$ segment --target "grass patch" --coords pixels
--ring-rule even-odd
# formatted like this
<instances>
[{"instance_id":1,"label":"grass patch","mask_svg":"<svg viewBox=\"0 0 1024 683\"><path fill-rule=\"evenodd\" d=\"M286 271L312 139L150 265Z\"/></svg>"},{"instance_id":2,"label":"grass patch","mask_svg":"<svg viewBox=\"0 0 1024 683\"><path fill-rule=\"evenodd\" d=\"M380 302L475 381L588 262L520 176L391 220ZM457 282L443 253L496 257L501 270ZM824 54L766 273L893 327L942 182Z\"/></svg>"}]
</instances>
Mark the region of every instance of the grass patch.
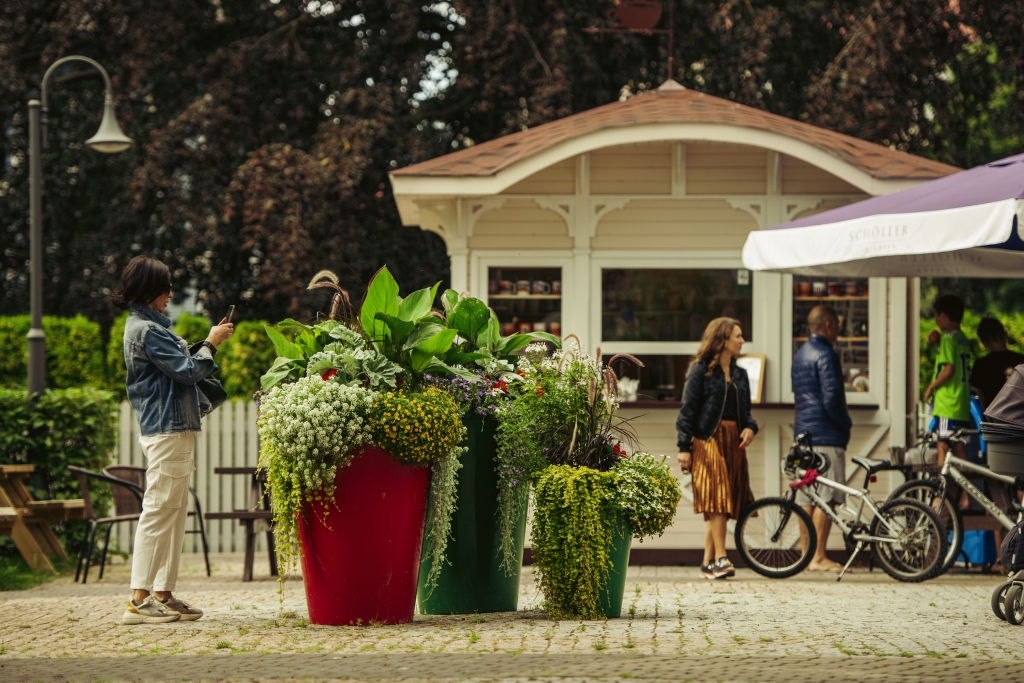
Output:
<instances>
[{"instance_id":1,"label":"grass patch","mask_svg":"<svg viewBox=\"0 0 1024 683\"><path fill-rule=\"evenodd\" d=\"M469 641L472 645L473 644L478 642L480 638L478 634L474 631L470 631Z\"/></svg>"},{"instance_id":2,"label":"grass patch","mask_svg":"<svg viewBox=\"0 0 1024 683\"><path fill-rule=\"evenodd\" d=\"M760 639L761 642L770 643L774 641L774 638L765 636L761 636Z\"/></svg>"},{"instance_id":3,"label":"grass patch","mask_svg":"<svg viewBox=\"0 0 1024 683\"><path fill-rule=\"evenodd\" d=\"M216 648L219 649L229 649L232 647L230 643L226 641L221 641L216 644Z\"/></svg>"},{"instance_id":4,"label":"grass patch","mask_svg":"<svg viewBox=\"0 0 1024 683\"><path fill-rule=\"evenodd\" d=\"M0 591L26 590L51 580L74 569L78 558L56 559L51 559L57 572L56 574L46 571L35 571L31 569L20 555L18 556L0 556Z\"/></svg>"},{"instance_id":5,"label":"grass patch","mask_svg":"<svg viewBox=\"0 0 1024 683\"><path fill-rule=\"evenodd\" d=\"M606 649L606 647L605 643L601 642L596 642L598 643L594 643L594 649L598 651L602 651Z\"/></svg>"},{"instance_id":6,"label":"grass patch","mask_svg":"<svg viewBox=\"0 0 1024 683\"><path fill-rule=\"evenodd\" d=\"M914 653L909 652L905 651L901 651L899 654L899 657L907 658L911 658L914 657Z\"/></svg>"}]
</instances>

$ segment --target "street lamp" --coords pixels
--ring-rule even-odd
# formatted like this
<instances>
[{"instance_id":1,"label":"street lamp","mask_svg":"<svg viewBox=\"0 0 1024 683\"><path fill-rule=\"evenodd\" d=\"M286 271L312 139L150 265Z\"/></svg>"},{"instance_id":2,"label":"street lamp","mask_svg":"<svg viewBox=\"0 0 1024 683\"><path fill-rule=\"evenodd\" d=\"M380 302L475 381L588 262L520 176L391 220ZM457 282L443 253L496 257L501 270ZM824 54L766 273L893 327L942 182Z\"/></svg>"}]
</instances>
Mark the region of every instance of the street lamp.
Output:
<instances>
[{"instance_id":1,"label":"street lamp","mask_svg":"<svg viewBox=\"0 0 1024 683\"><path fill-rule=\"evenodd\" d=\"M134 142L121 131L117 122L113 104L111 79L103 67L93 60L82 56L68 56L55 61L45 72L40 88L42 101L34 99L29 101L30 210L30 291L31 325L28 335L29 364L28 371L28 392L30 396L42 393L45 388L45 334L42 328L42 217L41 206L42 184L42 169L41 150L46 146L47 106L47 84L51 75L57 67L70 61L83 61L97 69L103 77L105 84L104 110L99 131L84 143L94 150L106 153L115 153L127 150Z\"/></svg>"}]
</instances>

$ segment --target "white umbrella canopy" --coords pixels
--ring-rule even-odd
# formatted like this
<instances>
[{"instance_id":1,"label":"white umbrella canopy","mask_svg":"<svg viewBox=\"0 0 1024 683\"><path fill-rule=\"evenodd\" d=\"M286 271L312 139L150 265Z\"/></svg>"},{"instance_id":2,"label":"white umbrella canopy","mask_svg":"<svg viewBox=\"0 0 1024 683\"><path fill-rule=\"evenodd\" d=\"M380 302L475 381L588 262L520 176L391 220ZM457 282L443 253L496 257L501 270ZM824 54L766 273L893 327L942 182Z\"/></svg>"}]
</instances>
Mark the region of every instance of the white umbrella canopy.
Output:
<instances>
[{"instance_id":1,"label":"white umbrella canopy","mask_svg":"<svg viewBox=\"0 0 1024 683\"><path fill-rule=\"evenodd\" d=\"M1019 231L1024 222L1024 153L922 184L903 191L871 199L750 234L742 250L746 269L797 274L857 277L956 277L1007 278L1024 276L1024 244Z\"/></svg>"}]
</instances>

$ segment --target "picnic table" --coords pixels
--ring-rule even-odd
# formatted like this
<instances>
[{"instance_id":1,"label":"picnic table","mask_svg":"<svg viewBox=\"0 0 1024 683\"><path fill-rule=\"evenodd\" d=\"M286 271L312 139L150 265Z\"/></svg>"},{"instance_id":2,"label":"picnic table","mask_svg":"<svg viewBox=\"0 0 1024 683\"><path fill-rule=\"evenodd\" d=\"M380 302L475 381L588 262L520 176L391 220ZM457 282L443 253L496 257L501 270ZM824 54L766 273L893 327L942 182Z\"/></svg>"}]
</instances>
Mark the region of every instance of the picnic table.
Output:
<instances>
[{"instance_id":1,"label":"picnic table","mask_svg":"<svg viewBox=\"0 0 1024 683\"><path fill-rule=\"evenodd\" d=\"M271 576L279 576L274 540L270 525L273 515L269 502L269 497L265 495L266 474L264 470L257 471L251 467L215 467L214 474L220 475L246 475L251 476L249 504L248 509L238 509L228 512L220 512L208 513L204 515L207 520L237 519L240 525L245 527L245 556L243 572L243 581L252 581L256 539L257 533L266 533Z\"/></svg>"},{"instance_id":2,"label":"picnic table","mask_svg":"<svg viewBox=\"0 0 1024 683\"><path fill-rule=\"evenodd\" d=\"M49 556L67 558L68 554L58 538L50 527L51 523L84 519L85 508L83 499L35 501L22 480L36 471L33 465L0 465L0 535L9 535L28 565L35 570L55 570Z\"/></svg>"}]
</instances>

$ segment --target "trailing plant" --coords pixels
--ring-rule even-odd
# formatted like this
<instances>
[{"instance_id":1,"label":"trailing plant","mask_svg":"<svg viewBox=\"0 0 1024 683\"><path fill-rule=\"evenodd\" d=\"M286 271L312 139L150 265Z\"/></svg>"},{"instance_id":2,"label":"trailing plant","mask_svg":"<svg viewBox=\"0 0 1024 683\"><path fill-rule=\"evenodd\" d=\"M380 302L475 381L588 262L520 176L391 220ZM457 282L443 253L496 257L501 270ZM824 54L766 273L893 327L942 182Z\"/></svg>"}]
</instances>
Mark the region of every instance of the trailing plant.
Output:
<instances>
[{"instance_id":1,"label":"trailing plant","mask_svg":"<svg viewBox=\"0 0 1024 683\"><path fill-rule=\"evenodd\" d=\"M449 457L435 461L431 466L431 479L430 483L432 504L425 522L424 534L425 538L424 553L430 560L431 568L426 578L426 584L429 589L428 596L437 585L445 559L445 553L448 541L451 536L451 518L457 508L458 472L462 466L459 456L467 450L463 447L457 446L450 453Z\"/></svg>"},{"instance_id":2,"label":"trailing plant","mask_svg":"<svg viewBox=\"0 0 1024 683\"><path fill-rule=\"evenodd\" d=\"M513 398L498 413L499 524L504 567L510 567L517 562L514 541L515 523L527 496L531 480L543 468L552 463L607 471L619 460L622 449L621 442L636 443L628 421L614 417L617 406L614 372L601 364L599 351L596 360L584 355L576 338L571 336L565 350L552 353L545 344L531 344L519 364L519 381L513 388Z\"/></svg>"},{"instance_id":3,"label":"trailing plant","mask_svg":"<svg viewBox=\"0 0 1024 683\"><path fill-rule=\"evenodd\" d=\"M609 556L614 520L608 500L613 494L616 478L615 472L601 472L591 468L553 465L542 470L536 477L534 515L531 536L533 560L540 573L539 583L545 598L545 608L550 619L595 619L604 617L600 604L599 594L608 577Z\"/></svg>"},{"instance_id":4,"label":"trailing plant","mask_svg":"<svg viewBox=\"0 0 1024 683\"><path fill-rule=\"evenodd\" d=\"M673 521L681 494L680 484L666 464L667 456L656 457L648 453L636 453L630 456L621 457L611 470L616 476L615 486L611 499L612 506L625 515L634 537L638 539L662 535Z\"/></svg>"},{"instance_id":5,"label":"trailing plant","mask_svg":"<svg viewBox=\"0 0 1024 683\"><path fill-rule=\"evenodd\" d=\"M258 468L267 471L267 488L273 499L275 544L283 576L296 565L298 554L298 516L305 505L316 501L329 502L334 494L337 470L347 465L358 452L360 446L370 443L372 438L369 416L376 395L373 391L315 377L307 377L274 388L262 397L259 404L258 425L262 443Z\"/></svg>"}]
</instances>

